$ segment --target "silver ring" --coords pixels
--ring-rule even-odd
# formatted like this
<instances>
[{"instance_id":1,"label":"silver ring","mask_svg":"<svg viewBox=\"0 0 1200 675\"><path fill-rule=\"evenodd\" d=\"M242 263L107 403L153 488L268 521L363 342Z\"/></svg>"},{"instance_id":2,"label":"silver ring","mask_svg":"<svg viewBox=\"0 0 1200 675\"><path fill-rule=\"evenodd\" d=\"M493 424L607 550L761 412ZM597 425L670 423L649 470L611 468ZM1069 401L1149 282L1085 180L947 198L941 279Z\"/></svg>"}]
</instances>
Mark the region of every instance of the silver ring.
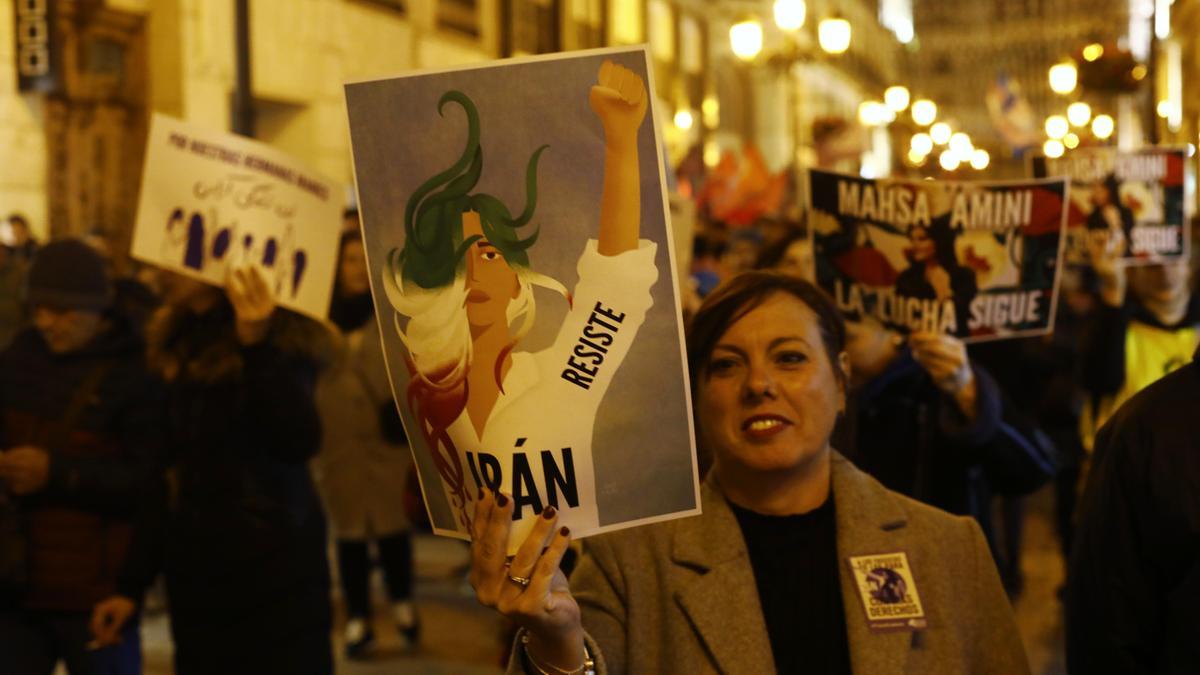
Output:
<instances>
[{"instance_id":1,"label":"silver ring","mask_svg":"<svg viewBox=\"0 0 1200 675\"><path fill-rule=\"evenodd\" d=\"M522 587L522 588L526 588L531 584L531 579L524 577L516 576L509 574L507 577L509 581Z\"/></svg>"}]
</instances>

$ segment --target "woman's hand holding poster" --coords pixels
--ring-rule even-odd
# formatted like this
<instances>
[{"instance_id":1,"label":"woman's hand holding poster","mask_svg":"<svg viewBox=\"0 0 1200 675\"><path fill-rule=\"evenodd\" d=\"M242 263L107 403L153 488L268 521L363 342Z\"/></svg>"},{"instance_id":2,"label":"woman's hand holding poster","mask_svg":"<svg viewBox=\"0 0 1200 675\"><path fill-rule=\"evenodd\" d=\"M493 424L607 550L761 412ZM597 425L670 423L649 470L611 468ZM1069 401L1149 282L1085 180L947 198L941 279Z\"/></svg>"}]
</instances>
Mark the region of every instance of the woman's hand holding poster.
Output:
<instances>
[{"instance_id":1,"label":"woman's hand holding poster","mask_svg":"<svg viewBox=\"0 0 1200 675\"><path fill-rule=\"evenodd\" d=\"M900 333L929 332L953 335L969 342L1046 333L1051 331L1057 298L1057 281L1066 207L1066 181L1062 179L1002 183L876 180L815 170L809 171L809 222L817 258L817 282L833 296L847 320L873 319Z\"/></svg>"},{"instance_id":2,"label":"woman's hand holding poster","mask_svg":"<svg viewBox=\"0 0 1200 675\"><path fill-rule=\"evenodd\" d=\"M393 391L410 440L431 521L437 533L468 539L475 504L484 488L507 494L515 503L511 549L522 541L543 508L554 506L575 537L699 512L698 482L662 168L650 103L650 68L643 48L532 59L348 85L346 90L367 257Z\"/></svg>"}]
</instances>

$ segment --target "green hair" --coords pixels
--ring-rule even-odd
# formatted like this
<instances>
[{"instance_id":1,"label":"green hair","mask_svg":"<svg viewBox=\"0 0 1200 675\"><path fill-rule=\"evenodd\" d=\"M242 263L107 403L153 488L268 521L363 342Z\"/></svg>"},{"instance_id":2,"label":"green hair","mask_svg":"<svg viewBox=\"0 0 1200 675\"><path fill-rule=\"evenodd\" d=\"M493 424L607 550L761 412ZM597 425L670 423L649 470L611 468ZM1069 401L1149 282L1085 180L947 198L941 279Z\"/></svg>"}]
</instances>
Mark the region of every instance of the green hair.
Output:
<instances>
[{"instance_id":1,"label":"green hair","mask_svg":"<svg viewBox=\"0 0 1200 675\"><path fill-rule=\"evenodd\" d=\"M449 285L454 279L468 249L482 237L476 234L463 241L461 224L464 211L479 212L484 238L498 249L510 266L527 268L529 264L527 250L538 240L538 229L525 239L519 236L518 229L528 224L536 207L537 196L536 173L539 157L548 146L542 145L530 157L526 172L526 207L516 219L499 198L486 194L471 194L482 173L482 155L478 112L472 100L462 92L450 90L438 102L439 116L447 102L458 103L466 112L468 124L467 142L463 153L453 166L427 180L416 189L407 202L405 212L405 242L402 249L389 251L387 264L393 275L398 271L403 280L429 290Z\"/></svg>"}]
</instances>

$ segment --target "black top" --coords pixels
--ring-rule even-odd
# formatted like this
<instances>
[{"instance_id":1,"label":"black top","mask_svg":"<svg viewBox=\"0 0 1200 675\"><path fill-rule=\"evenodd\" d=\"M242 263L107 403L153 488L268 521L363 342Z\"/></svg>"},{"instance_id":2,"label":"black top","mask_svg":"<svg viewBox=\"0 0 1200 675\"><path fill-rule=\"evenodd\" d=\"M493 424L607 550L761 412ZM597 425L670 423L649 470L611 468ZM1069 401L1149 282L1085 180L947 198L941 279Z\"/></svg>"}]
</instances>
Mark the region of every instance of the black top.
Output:
<instances>
[{"instance_id":1,"label":"black top","mask_svg":"<svg viewBox=\"0 0 1200 675\"><path fill-rule=\"evenodd\" d=\"M837 557L834 501L831 495L822 506L805 514L785 516L773 516L756 513L731 504L745 538L778 674L803 673L847 674L851 672Z\"/></svg>"}]
</instances>

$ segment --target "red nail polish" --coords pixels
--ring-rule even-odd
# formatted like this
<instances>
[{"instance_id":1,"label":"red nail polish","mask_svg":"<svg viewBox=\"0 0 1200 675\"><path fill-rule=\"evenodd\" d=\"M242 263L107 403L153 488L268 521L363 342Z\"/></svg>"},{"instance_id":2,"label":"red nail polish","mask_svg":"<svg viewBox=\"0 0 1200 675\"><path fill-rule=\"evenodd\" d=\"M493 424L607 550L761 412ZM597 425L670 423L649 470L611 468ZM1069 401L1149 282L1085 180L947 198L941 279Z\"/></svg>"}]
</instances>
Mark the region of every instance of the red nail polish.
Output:
<instances>
[{"instance_id":1,"label":"red nail polish","mask_svg":"<svg viewBox=\"0 0 1200 675\"><path fill-rule=\"evenodd\" d=\"M568 527L565 526L560 529L560 533L563 537L567 537L570 535L570 531Z\"/></svg>"},{"instance_id":2,"label":"red nail polish","mask_svg":"<svg viewBox=\"0 0 1200 675\"><path fill-rule=\"evenodd\" d=\"M502 493L498 493L496 500L496 503L501 507L505 507L508 502L508 497Z\"/></svg>"},{"instance_id":3,"label":"red nail polish","mask_svg":"<svg viewBox=\"0 0 1200 675\"><path fill-rule=\"evenodd\" d=\"M557 512L556 508L553 506L548 506L543 510L542 515L545 519L550 520L554 518Z\"/></svg>"}]
</instances>

